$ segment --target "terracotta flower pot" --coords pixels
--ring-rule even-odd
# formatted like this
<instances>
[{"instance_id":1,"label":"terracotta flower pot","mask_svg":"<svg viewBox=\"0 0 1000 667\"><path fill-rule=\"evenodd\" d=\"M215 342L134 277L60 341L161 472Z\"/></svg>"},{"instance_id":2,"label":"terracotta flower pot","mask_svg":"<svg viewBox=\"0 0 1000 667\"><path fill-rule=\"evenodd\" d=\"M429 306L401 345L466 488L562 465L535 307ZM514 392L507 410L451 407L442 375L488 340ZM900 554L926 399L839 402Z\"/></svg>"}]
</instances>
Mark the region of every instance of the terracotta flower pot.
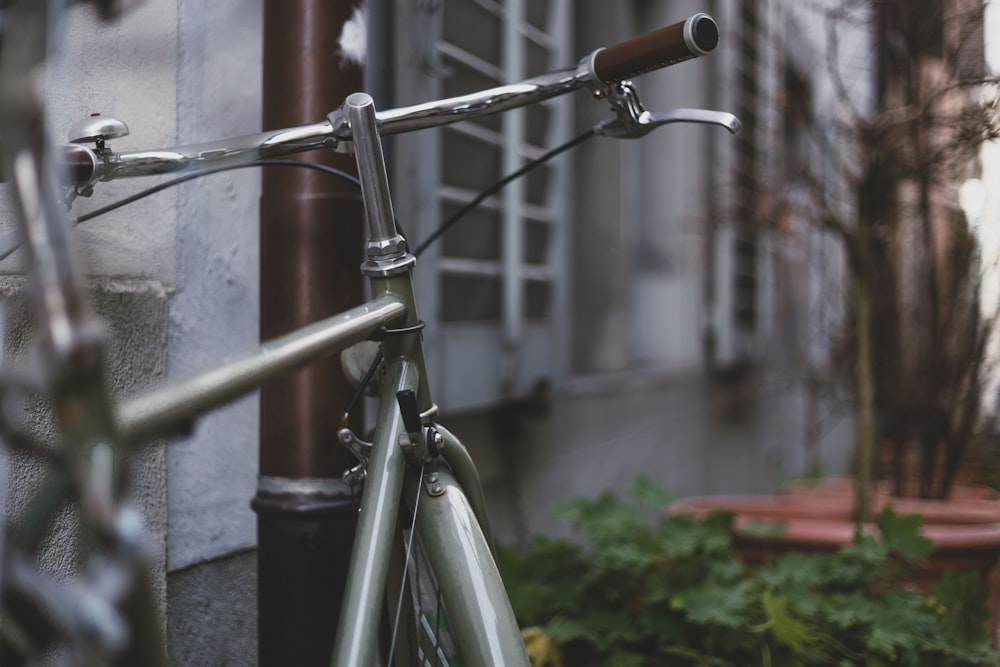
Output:
<instances>
[{"instance_id":1,"label":"terracotta flower pot","mask_svg":"<svg viewBox=\"0 0 1000 667\"><path fill-rule=\"evenodd\" d=\"M777 495L708 496L684 498L672 503L668 511L699 516L723 509L735 513L734 548L746 562L764 562L792 552L807 553L828 552L849 544L854 537L854 524L852 519L853 487L851 483L824 485L808 488L798 487L793 492ZM959 572L977 572L990 591L989 605L996 620L1000 595L1000 501L966 497L975 493L962 491L954 499L946 501L892 498L886 492L876 491L873 498L874 511L878 513L887 503L899 514L920 513L923 518L923 533L935 543L935 549L925 561L915 564L910 581L926 592L949 569ZM747 530L750 525L782 525L785 530L763 538L760 530ZM866 528L875 533L874 524Z\"/></svg>"},{"instance_id":2,"label":"terracotta flower pot","mask_svg":"<svg viewBox=\"0 0 1000 667\"><path fill-rule=\"evenodd\" d=\"M833 495L848 495L853 496L855 481L853 477L845 476L833 476L820 479L795 480L786 484L783 489L785 493L828 496ZM1000 500L1000 496L995 489L984 484L963 483L952 485L952 498L967 500ZM872 484L873 496L878 497L891 497L891 482L887 480L874 480Z\"/></svg>"}]
</instances>

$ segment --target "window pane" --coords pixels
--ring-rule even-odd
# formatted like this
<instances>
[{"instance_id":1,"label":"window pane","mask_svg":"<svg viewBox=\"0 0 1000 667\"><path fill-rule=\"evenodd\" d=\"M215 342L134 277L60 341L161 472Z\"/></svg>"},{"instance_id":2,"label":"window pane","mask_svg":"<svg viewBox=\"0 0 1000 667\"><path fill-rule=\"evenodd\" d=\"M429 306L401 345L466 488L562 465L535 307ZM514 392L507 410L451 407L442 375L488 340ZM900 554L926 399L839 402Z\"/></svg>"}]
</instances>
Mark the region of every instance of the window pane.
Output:
<instances>
[{"instance_id":1,"label":"window pane","mask_svg":"<svg viewBox=\"0 0 1000 667\"><path fill-rule=\"evenodd\" d=\"M442 321L447 322L480 321L499 321L501 316L501 285L497 277L468 275L444 274L441 281L442 297Z\"/></svg>"},{"instance_id":2,"label":"window pane","mask_svg":"<svg viewBox=\"0 0 1000 667\"><path fill-rule=\"evenodd\" d=\"M501 225L499 212L494 210L478 208L468 213L447 232L442 239L444 256L451 257L496 260L500 259L501 235ZM446 203L442 205L443 221L448 219L460 208L460 204Z\"/></svg>"},{"instance_id":3,"label":"window pane","mask_svg":"<svg viewBox=\"0 0 1000 667\"><path fill-rule=\"evenodd\" d=\"M548 259L548 243L550 235L550 226L546 223L537 221L527 220L525 226L525 240L524 257L526 262L530 264L545 265Z\"/></svg>"},{"instance_id":4,"label":"window pane","mask_svg":"<svg viewBox=\"0 0 1000 667\"><path fill-rule=\"evenodd\" d=\"M494 63L500 62L500 46L501 42L500 23L496 16L475 2L456 0L449 0L443 13L444 18L443 35L444 40L484 60Z\"/></svg>"},{"instance_id":5,"label":"window pane","mask_svg":"<svg viewBox=\"0 0 1000 667\"><path fill-rule=\"evenodd\" d=\"M529 203L540 206L546 206L548 203L548 193L550 170L550 165L542 165L532 170L524 177L525 181L525 198Z\"/></svg>"},{"instance_id":6,"label":"window pane","mask_svg":"<svg viewBox=\"0 0 1000 667\"><path fill-rule=\"evenodd\" d=\"M533 281L526 281L524 284L524 318L531 320L542 320L549 317L551 294L551 285L549 282Z\"/></svg>"},{"instance_id":7,"label":"window pane","mask_svg":"<svg viewBox=\"0 0 1000 667\"><path fill-rule=\"evenodd\" d=\"M446 131L443 136L442 147L442 182L451 186L463 188L478 193L496 182L500 177L501 156L498 147L483 142L477 139L451 131Z\"/></svg>"},{"instance_id":8,"label":"window pane","mask_svg":"<svg viewBox=\"0 0 1000 667\"><path fill-rule=\"evenodd\" d=\"M527 107L526 112L527 116L526 121L526 137L529 144L539 147L547 147L547 143L550 117L551 113L548 107L542 104Z\"/></svg>"},{"instance_id":9,"label":"window pane","mask_svg":"<svg viewBox=\"0 0 1000 667\"><path fill-rule=\"evenodd\" d=\"M551 57L547 49L530 40L523 40L526 47L526 64L528 76L532 76L546 72L556 67L568 66L570 63L561 63L554 65L551 61Z\"/></svg>"},{"instance_id":10,"label":"window pane","mask_svg":"<svg viewBox=\"0 0 1000 667\"><path fill-rule=\"evenodd\" d=\"M525 19L532 25L544 31L548 28L550 3L549 0L532 0L529 2L525 3Z\"/></svg>"}]
</instances>

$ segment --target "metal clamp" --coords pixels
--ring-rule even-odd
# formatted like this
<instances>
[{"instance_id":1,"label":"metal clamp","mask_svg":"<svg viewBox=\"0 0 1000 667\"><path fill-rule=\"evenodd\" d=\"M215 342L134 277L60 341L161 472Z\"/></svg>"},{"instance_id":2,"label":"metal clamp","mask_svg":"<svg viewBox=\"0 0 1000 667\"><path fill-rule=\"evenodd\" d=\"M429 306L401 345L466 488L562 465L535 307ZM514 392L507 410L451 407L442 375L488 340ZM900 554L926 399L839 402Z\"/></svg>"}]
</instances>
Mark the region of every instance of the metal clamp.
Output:
<instances>
[{"instance_id":1,"label":"metal clamp","mask_svg":"<svg viewBox=\"0 0 1000 667\"><path fill-rule=\"evenodd\" d=\"M634 85L629 81L625 81L606 87L602 96L608 100L619 122L625 127L638 127L643 117L649 113L644 108Z\"/></svg>"},{"instance_id":2,"label":"metal clamp","mask_svg":"<svg viewBox=\"0 0 1000 667\"><path fill-rule=\"evenodd\" d=\"M406 327L392 328L392 329L382 326L378 328L369 336L369 340L379 342L390 336L395 336L420 332L425 328L425 323L421 320L415 325Z\"/></svg>"},{"instance_id":3,"label":"metal clamp","mask_svg":"<svg viewBox=\"0 0 1000 667\"><path fill-rule=\"evenodd\" d=\"M361 440L350 428L345 427L338 430L338 441L348 449L359 461L362 465L366 465L371 453L373 447L372 443Z\"/></svg>"},{"instance_id":4,"label":"metal clamp","mask_svg":"<svg viewBox=\"0 0 1000 667\"><path fill-rule=\"evenodd\" d=\"M432 426L423 426L418 432L413 434L405 432L399 435L398 443L409 463L417 463L435 458L439 456L444 445L444 437Z\"/></svg>"},{"instance_id":5,"label":"metal clamp","mask_svg":"<svg viewBox=\"0 0 1000 667\"><path fill-rule=\"evenodd\" d=\"M73 190L73 195L88 197L92 195L94 190L94 185L105 177L106 165L114 155L107 141L124 137L129 135L129 128L124 122L116 118L99 114L92 114L73 124L68 135L69 143L77 145L93 144L92 150L87 153L91 159L93 175L88 182L77 186Z\"/></svg>"},{"instance_id":6,"label":"metal clamp","mask_svg":"<svg viewBox=\"0 0 1000 667\"><path fill-rule=\"evenodd\" d=\"M600 97L606 97L615 113L615 118L606 120L596 125L594 130L597 135L615 138L638 138L644 136L662 125L681 122L707 124L721 126L733 134L739 131L741 123L737 117L730 113L700 109L681 108L663 112L652 113L644 109L634 85L629 80L603 89Z\"/></svg>"},{"instance_id":7,"label":"metal clamp","mask_svg":"<svg viewBox=\"0 0 1000 667\"><path fill-rule=\"evenodd\" d=\"M399 435L398 443L408 461L415 464L435 458L440 455L440 451L444 444L444 437L430 424L425 424L419 411L415 393L411 390L400 390L396 396L405 431Z\"/></svg>"}]
</instances>

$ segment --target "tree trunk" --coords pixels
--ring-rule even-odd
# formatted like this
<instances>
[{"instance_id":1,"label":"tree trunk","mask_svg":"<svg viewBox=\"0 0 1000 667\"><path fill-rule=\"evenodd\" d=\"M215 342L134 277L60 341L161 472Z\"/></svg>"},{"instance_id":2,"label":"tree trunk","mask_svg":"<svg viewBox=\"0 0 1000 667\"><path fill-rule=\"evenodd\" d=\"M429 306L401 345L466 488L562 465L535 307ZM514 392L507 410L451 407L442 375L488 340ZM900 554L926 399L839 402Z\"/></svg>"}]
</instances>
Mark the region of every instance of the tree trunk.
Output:
<instances>
[{"instance_id":1,"label":"tree trunk","mask_svg":"<svg viewBox=\"0 0 1000 667\"><path fill-rule=\"evenodd\" d=\"M857 447L857 476L855 506L855 528L856 536L860 536L863 523L870 517L871 503L871 493L875 432L874 405L874 375L872 365L871 306L870 284L867 273L863 270L857 273L855 286L857 327L857 354L855 376L858 400Z\"/></svg>"}]
</instances>

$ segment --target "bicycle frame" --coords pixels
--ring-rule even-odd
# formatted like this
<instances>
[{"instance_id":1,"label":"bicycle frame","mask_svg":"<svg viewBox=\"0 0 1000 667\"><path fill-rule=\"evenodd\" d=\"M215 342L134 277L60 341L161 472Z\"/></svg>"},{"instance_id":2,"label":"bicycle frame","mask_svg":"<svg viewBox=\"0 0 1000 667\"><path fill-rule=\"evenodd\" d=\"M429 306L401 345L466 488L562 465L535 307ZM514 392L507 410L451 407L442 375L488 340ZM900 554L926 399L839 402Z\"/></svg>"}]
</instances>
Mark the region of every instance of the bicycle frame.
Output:
<instances>
[{"instance_id":1,"label":"bicycle frame","mask_svg":"<svg viewBox=\"0 0 1000 667\"><path fill-rule=\"evenodd\" d=\"M480 609L480 616L464 615L454 630L464 654L477 657L472 663L513 665L523 660L524 650L519 635L498 633L494 615L507 614L509 621L498 627L517 628L512 609L483 608L478 602L485 591L486 599L504 599L503 586L491 553L481 551L480 544L492 544L478 474L460 440L442 428L443 443L442 456L451 471L432 464L425 472L439 481L427 486L412 466L408 467L399 440L407 432L395 399L398 391L414 391L422 419L429 424L438 412L430 396L410 270L415 261L395 227L384 162L371 98L362 94L349 97L346 107L353 113L352 126L369 227L368 258L361 270L369 276L373 298L365 304L265 344L243 358L128 401L119 409L119 428L124 438L135 441L181 428L198 415L229 402L276 377L363 340L381 329L388 376L381 393L377 425L368 463L350 569L333 659L333 665L373 664L381 604L386 595L386 584L401 492L408 488L407 498L426 494L414 509L417 529L436 562L446 564L448 575L441 578L445 601L462 609ZM483 530L483 540L468 539L471 531Z\"/></svg>"},{"instance_id":2,"label":"bicycle frame","mask_svg":"<svg viewBox=\"0 0 1000 667\"><path fill-rule=\"evenodd\" d=\"M370 96L360 93L349 96L344 105L350 120L369 227L368 259L362 266L375 294L398 294L410 306L400 328L387 335L382 344L388 372L382 395L351 561L344 603L331 665L366 665L374 663L380 604L385 595L387 571L407 461L399 441L405 436L420 438L406 425L394 399L401 392L414 391L422 424L430 424L438 411L431 399L426 376L419 321L413 300L412 269L415 259L396 230L374 107ZM482 608L478 595L493 590L485 600L506 599L492 555L476 552L477 541L466 539L469 531L480 530L476 522L467 520L472 507L463 502L458 485L441 483L445 472L428 460L420 465L421 475L426 462L432 467L426 478L407 484L416 499L416 528L431 550L447 564L444 595L466 611L479 610L479 615L463 615L455 628L462 653L475 664L523 664L526 658L520 636L497 633L497 628L518 628L511 608ZM456 450L456 459L465 449L454 439L444 443L444 451ZM480 494L478 479L464 479L467 486ZM497 615L506 615L507 623L496 624ZM458 470L475 470L469 466L458 466Z\"/></svg>"},{"instance_id":3,"label":"bicycle frame","mask_svg":"<svg viewBox=\"0 0 1000 667\"><path fill-rule=\"evenodd\" d=\"M265 344L240 359L125 402L115 411L105 387L102 341L96 321L86 308L81 281L69 261L66 219L58 204L42 122L42 102L28 94L26 73L44 60L46 9L42 3L14 5L29 30L4 35L6 60L0 63L0 91L11 92L10 110L0 106L0 128L7 132L0 149L17 200L22 236L33 258L34 302L44 307L44 351L67 448L91 477L83 491L95 528L121 559L115 566L141 580L137 531L128 532L118 520L128 448L143 439L182 430L194 417L236 399L273 379L378 333L388 375L381 392L376 431L365 464L365 484L332 665L369 665L376 661L380 608L398 594L386 588L395 563L401 505L408 503L416 533L441 572L439 580L446 604L464 612L454 619L454 632L463 654L472 664L527 665L527 657L494 560L479 475L459 440L435 423L437 408L430 395L412 281L414 258L395 225L379 134L413 131L511 109L587 86L612 103L617 120L597 126L594 133L637 137L666 122L691 121L739 127L730 114L678 110L664 117L646 113L630 85L607 74L622 68L637 73L706 53L691 33L697 25L714 29L714 22L700 14L666 29L675 33L664 51L649 36L606 50L604 64L598 64L599 50L572 68L470 95L378 113L368 95L354 94L322 123L188 147L121 154L112 153L98 134L95 149L76 146L71 154L74 168L87 173L77 191L81 193L100 180L237 164L323 147L355 152L370 232L362 272L371 280L371 301ZM162 664L166 661L149 589L136 585L126 601L142 606L126 656L117 656L127 663ZM38 523L50 520L51 508L43 491L27 522L30 547L42 538ZM54 632L90 631L86 609L77 604ZM12 583L30 589L32 573L0 561ZM44 491L61 491L71 483L60 474L48 479ZM397 402L400 392L412 392L415 412L408 415ZM433 440L444 448L426 453L412 444ZM98 650L121 650L108 640ZM115 633L104 627L102 641Z\"/></svg>"}]
</instances>

